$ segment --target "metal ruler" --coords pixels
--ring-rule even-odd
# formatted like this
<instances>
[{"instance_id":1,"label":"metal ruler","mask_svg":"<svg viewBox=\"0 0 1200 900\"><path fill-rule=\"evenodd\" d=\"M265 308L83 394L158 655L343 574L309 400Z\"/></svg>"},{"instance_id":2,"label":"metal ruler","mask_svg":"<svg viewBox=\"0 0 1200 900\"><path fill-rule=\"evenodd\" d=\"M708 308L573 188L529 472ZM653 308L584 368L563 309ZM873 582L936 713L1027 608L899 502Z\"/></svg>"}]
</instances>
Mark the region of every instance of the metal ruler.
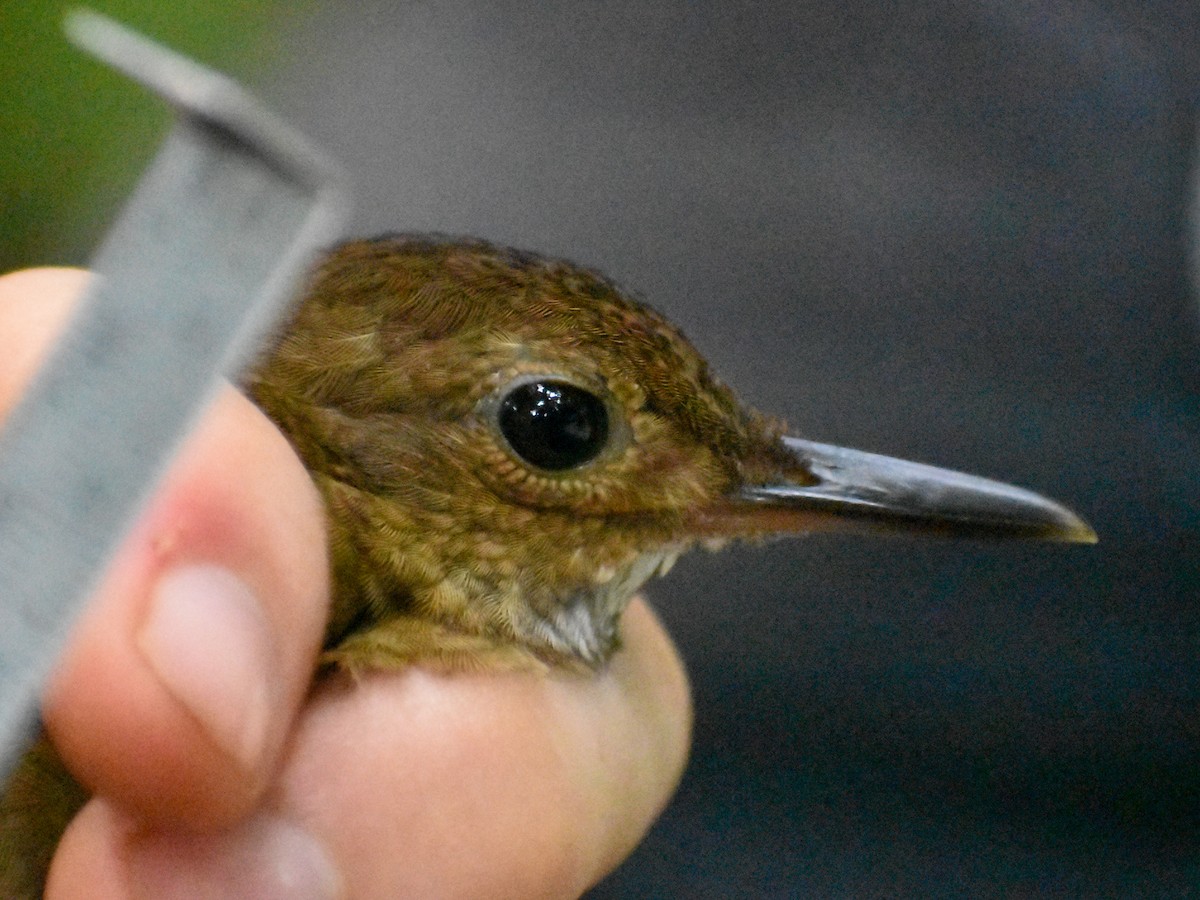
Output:
<instances>
[{"instance_id":1,"label":"metal ruler","mask_svg":"<svg viewBox=\"0 0 1200 900\"><path fill-rule=\"evenodd\" d=\"M26 394L0 429L0 761L9 772L36 726L40 688L63 647L71 624L165 470L176 448L215 392L220 374L237 372L282 313L316 250L336 237L347 206L341 173L300 135L262 107L233 81L93 13L77 11L67 19L68 36L78 45L165 98L179 113L175 126L93 260L96 278Z\"/></svg>"}]
</instances>

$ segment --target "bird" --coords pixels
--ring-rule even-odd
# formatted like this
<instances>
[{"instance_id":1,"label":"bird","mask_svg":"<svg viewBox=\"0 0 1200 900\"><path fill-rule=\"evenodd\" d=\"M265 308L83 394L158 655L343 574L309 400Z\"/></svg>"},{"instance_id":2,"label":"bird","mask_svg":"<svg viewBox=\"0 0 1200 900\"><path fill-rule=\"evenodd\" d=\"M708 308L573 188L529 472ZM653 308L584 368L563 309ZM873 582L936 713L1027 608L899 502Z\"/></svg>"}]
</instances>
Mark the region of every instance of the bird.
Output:
<instances>
[{"instance_id":1,"label":"bird","mask_svg":"<svg viewBox=\"0 0 1200 900\"><path fill-rule=\"evenodd\" d=\"M391 234L346 242L328 252L314 268L303 297L241 380L243 391L283 430L313 479L326 505L333 589L332 606L317 674L424 666L443 671L600 671L619 648L619 618L634 594L691 548L823 531L901 531L1093 543L1096 533L1071 510L1038 494L985 478L791 436L783 422L742 403L676 326L631 292L591 268L477 239L441 235ZM0 800L0 887L6 860L25 859L23 878L34 896L61 829L84 796L43 739L26 758ZM53 804L53 826L31 827L29 813Z\"/></svg>"}]
</instances>

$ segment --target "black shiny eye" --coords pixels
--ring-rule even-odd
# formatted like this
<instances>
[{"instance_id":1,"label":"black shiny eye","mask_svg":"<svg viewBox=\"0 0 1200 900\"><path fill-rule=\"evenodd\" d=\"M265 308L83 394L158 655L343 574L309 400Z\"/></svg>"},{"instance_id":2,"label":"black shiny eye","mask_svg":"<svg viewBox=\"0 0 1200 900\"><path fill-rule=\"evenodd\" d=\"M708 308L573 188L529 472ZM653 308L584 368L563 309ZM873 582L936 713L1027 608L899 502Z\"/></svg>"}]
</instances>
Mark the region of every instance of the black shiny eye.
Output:
<instances>
[{"instance_id":1,"label":"black shiny eye","mask_svg":"<svg viewBox=\"0 0 1200 900\"><path fill-rule=\"evenodd\" d=\"M498 424L501 432L514 451L526 461L540 468L553 471L569 469L583 464L593 459L604 449L609 433L608 415L604 403L594 395L567 382L546 380L518 385L502 399L498 412Z\"/></svg>"}]
</instances>

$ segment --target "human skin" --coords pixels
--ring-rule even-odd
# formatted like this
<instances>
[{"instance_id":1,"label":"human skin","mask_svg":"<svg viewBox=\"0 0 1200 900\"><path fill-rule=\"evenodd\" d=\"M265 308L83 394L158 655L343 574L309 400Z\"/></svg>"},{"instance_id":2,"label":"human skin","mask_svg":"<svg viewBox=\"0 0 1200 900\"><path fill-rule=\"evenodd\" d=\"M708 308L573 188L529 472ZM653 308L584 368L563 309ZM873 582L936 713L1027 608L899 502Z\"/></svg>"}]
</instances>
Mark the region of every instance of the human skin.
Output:
<instances>
[{"instance_id":1,"label":"human skin","mask_svg":"<svg viewBox=\"0 0 1200 900\"><path fill-rule=\"evenodd\" d=\"M74 775L96 794L68 829L53 863L47 894L50 898L209 897L576 896L618 864L634 847L674 790L686 758L691 712L686 678L674 648L646 604L636 600L623 618L623 648L604 672L593 676L498 673L444 675L413 669L310 684L328 607L328 574L321 500L279 429L228 385L198 423L86 608L44 696L45 725ZM89 277L78 270L42 269L0 277L0 414L14 403Z\"/></svg>"}]
</instances>

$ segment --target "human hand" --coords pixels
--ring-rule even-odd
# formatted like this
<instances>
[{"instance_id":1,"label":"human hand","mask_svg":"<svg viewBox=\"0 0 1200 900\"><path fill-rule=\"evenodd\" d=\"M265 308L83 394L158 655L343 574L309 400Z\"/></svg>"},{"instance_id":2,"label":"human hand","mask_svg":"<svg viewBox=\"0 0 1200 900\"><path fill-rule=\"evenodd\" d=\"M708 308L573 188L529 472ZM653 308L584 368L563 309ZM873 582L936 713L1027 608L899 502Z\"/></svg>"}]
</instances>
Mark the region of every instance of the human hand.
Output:
<instances>
[{"instance_id":1,"label":"human hand","mask_svg":"<svg viewBox=\"0 0 1200 900\"><path fill-rule=\"evenodd\" d=\"M629 852L665 803L683 768L690 718L686 681L676 654L647 606L636 602L623 617L624 647L604 674L587 678L519 673L441 676L417 670L370 674L354 685L335 679L308 690L329 602L322 508L308 476L279 431L248 401L227 387L190 438L84 614L44 697L45 725L73 773L96 794L68 829L54 861L47 897L574 896L595 882ZM11 407L85 282L84 272L40 269L0 278L0 412Z\"/></svg>"}]
</instances>

